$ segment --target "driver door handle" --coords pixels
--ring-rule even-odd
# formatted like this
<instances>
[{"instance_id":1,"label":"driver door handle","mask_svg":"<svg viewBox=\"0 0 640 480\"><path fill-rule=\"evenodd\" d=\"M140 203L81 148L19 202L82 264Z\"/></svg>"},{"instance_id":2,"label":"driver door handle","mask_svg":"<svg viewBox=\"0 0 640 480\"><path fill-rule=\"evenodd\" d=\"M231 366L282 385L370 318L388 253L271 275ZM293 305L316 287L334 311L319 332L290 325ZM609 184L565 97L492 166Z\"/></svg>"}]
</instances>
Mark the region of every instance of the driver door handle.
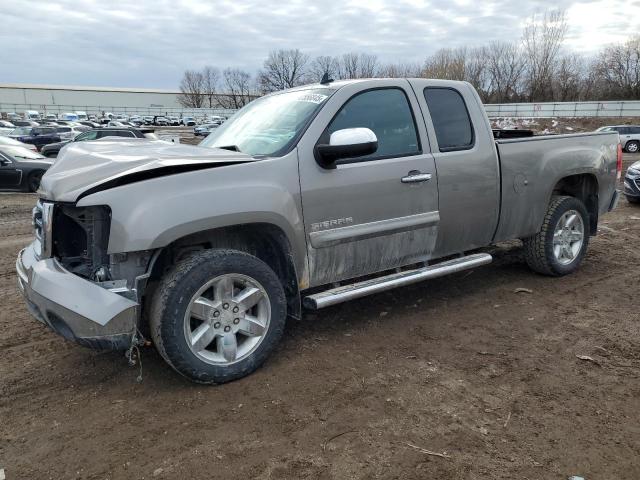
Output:
<instances>
[{"instance_id":1,"label":"driver door handle","mask_svg":"<svg viewBox=\"0 0 640 480\"><path fill-rule=\"evenodd\" d=\"M425 182L431 179L432 175L429 173L422 173L418 171L411 171L408 175L401 178L401 183L420 183Z\"/></svg>"}]
</instances>

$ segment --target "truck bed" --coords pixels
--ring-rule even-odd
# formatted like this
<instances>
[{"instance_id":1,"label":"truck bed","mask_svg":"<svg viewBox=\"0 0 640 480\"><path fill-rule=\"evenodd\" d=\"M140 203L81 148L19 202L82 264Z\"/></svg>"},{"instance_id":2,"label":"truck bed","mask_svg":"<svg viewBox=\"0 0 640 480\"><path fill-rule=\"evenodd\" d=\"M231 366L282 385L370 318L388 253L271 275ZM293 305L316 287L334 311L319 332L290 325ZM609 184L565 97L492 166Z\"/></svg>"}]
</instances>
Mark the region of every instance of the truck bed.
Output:
<instances>
[{"instance_id":1,"label":"truck bed","mask_svg":"<svg viewBox=\"0 0 640 480\"><path fill-rule=\"evenodd\" d=\"M568 175L592 175L598 186L598 209L601 214L607 211L615 189L617 152L619 137L617 133L601 132L540 136L495 140L500 163L501 192L500 218L494 241L501 241L513 238L521 238L535 234L540 228L549 200L558 181ZM593 173L598 172L599 182ZM588 159L587 166L584 159Z\"/></svg>"}]
</instances>

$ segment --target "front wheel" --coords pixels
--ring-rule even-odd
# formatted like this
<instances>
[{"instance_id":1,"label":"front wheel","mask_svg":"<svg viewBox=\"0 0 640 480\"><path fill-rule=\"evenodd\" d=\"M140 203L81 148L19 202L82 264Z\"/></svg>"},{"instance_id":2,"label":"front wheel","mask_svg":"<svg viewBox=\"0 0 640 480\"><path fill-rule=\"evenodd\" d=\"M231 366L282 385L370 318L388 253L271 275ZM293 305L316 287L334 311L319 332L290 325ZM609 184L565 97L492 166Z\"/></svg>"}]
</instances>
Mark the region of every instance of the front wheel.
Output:
<instances>
[{"instance_id":1,"label":"front wheel","mask_svg":"<svg viewBox=\"0 0 640 480\"><path fill-rule=\"evenodd\" d=\"M162 357L179 373L198 383L222 383L246 376L260 366L278 343L282 335L286 318L286 303L284 291L280 280L270 267L254 256L236 250L207 250L196 254L180 262L162 279L153 299L150 322L152 339Z\"/></svg>"},{"instance_id":2,"label":"front wheel","mask_svg":"<svg viewBox=\"0 0 640 480\"><path fill-rule=\"evenodd\" d=\"M44 172L42 171L35 171L37 172L33 172L28 176L27 181L27 187L29 192L36 192L38 189L40 185L41 179Z\"/></svg>"},{"instance_id":3,"label":"front wheel","mask_svg":"<svg viewBox=\"0 0 640 480\"><path fill-rule=\"evenodd\" d=\"M561 276L574 272L580 265L586 253L589 237L589 216L583 203L577 198L566 196L554 196L550 203L540 231L535 235L523 240L526 262L532 270L546 275Z\"/></svg>"}]
</instances>

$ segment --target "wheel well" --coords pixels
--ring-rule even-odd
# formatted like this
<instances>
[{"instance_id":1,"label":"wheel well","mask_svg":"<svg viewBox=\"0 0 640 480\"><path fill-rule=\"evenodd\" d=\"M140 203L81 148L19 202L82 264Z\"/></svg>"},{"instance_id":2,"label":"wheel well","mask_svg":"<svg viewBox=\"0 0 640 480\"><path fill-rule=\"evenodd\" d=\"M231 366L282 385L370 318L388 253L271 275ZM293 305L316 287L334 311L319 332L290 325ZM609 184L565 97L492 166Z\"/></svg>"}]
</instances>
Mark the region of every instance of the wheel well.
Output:
<instances>
[{"instance_id":1,"label":"wheel well","mask_svg":"<svg viewBox=\"0 0 640 480\"><path fill-rule=\"evenodd\" d=\"M580 199L584 204L589 215L590 230L590 234L594 236L597 232L598 216L598 185L597 178L591 174L578 174L562 178L555 186L553 190L553 195L565 195L574 197Z\"/></svg>"},{"instance_id":2,"label":"wheel well","mask_svg":"<svg viewBox=\"0 0 640 480\"><path fill-rule=\"evenodd\" d=\"M291 246L284 232L277 226L266 223L255 223L208 230L188 235L176 240L162 249L152 268L148 286L153 290L153 286L166 270L189 254L196 251L215 248L227 248L245 252L255 256L265 262L280 278L287 298L287 311L289 316L299 319L301 314L301 308L297 277L294 264Z\"/></svg>"}]
</instances>

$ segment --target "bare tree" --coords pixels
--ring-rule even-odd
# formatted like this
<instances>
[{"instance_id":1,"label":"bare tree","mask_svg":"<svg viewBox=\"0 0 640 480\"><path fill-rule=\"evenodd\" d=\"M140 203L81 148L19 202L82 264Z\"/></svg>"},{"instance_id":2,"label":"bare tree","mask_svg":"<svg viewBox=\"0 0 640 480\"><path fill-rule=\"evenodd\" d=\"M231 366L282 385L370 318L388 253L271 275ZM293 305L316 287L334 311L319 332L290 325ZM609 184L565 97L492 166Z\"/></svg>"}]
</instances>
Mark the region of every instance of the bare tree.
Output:
<instances>
[{"instance_id":1,"label":"bare tree","mask_svg":"<svg viewBox=\"0 0 640 480\"><path fill-rule=\"evenodd\" d=\"M218 84L220 79L220 72L218 68L213 67L209 66L205 66L202 72L203 78L203 92L208 102L208 107L211 108L218 105L216 98L218 88Z\"/></svg>"},{"instance_id":2,"label":"bare tree","mask_svg":"<svg viewBox=\"0 0 640 480\"><path fill-rule=\"evenodd\" d=\"M426 60L420 76L428 78L444 79L464 81L470 82L479 92L483 97L487 84L487 77L485 65L484 52L483 48L471 48L464 47L455 49L447 48L441 49L437 51Z\"/></svg>"},{"instance_id":3,"label":"bare tree","mask_svg":"<svg viewBox=\"0 0 640 480\"><path fill-rule=\"evenodd\" d=\"M554 100L563 102L566 101L577 101L582 100L586 82L585 75L586 70L584 60L579 54L567 54L558 59L553 79Z\"/></svg>"},{"instance_id":4,"label":"bare tree","mask_svg":"<svg viewBox=\"0 0 640 480\"><path fill-rule=\"evenodd\" d=\"M486 68L488 85L487 90L487 100L492 102L501 103L519 101L522 93L522 83L525 64L521 49L516 43L498 42L493 42L484 48L484 56Z\"/></svg>"},{"instance_id":5,"label":"bare tree","mask_svg":"<svg viewBox=\"0 0 640 480\"><path fill-rule=\"evenodd\" d=\"M204 94L204 78L202 73L192 70L188 70L184 72L183 77L180 83L180 87L181 94L178 98L179 103L185 107L192 108L200 108L203 106L205 97Z\"/></svg>"},{"instance_id":6,"label":"bare tree","mask_svg":"<svg viewBox=\"0 0 640 480\"><path fill-rule=\"evenodd\" d=\"M339 61L336 57L328 56L318 56L310 64L308 75L311 81L320 81L326 72L328 77L334 79L338 77L340 69Z\"/></svg>"},{"instance_id":7,"label":"bare tree","mask_svg":"<svg viewBox=\"0 0 640 480\"><path fill-rule=\"evenodd\" d=\"M351 52L341 56L339 63L339 77L343 79L350 79L371 78L375 77L378 62L376 55L363 53Z\"/></svg>"},{"instance_id":8,"label":"bare tree","mask_svg":"<svg viewBox=\"0 0 640 480\"><path fill-rule=\"evenodd\" d=\"M252 91L252 84L250 74L240 69L232 69L228 68L223 71L222 77L222 81L224 92L218 98L222 108L237 109L241 108L252 100L255 96Z\"/></svg>"},{"instance_id":9,"label":"bare tree","mask_svg":"<svg viewBox=\"0 0 640 480\"><path fill-rule=\"evenodd\" d=\"M640 34L631 38L623 44L612 45L606 48L598 57L595 67L602 84L600 88L604 97L614 99L640 99Z\"/></svg>"},{"instance_id":10,"label":"bare tree","mask_svg":"<svg viewBox=\"0 0 640 480\"><path fill-rule=\"evenodd\" d=\"M306 73L305 68L308 62L309 57L298 49L292 49L290 50L283 50L271 51L264 63L263 70L259 75L259 83L261 90L265 93L288 88L300 85L304 83Z\"/></svg>"},{"instance_id":11,"label":"bare tree","mask_svg":"<svg viewBox=\"0 0 640 480\"><path fill-rule=\"evenodd\" d=\"M465 79L465 69L467 58L467 48L454 49L448 48L444 48L437 51L426 60L422 73L422 76L427 78L442 79L457 80L461 81Z\"/></svg>"},{"instance_id":12,"label":"bare tree","mask_svg":"<svg viewBox=\"0 0 640 480\"><path fill-rule=\"evenodd\" d=\"M421 76L422 69L421 65L417 63L405 63L401 62L399 63L394 63L381 65L378 69L377 75L384 78L413 78Z\"/></svg>"},{"instance_id":13,"label":"bare tree","mask_svg":"<svg viewBox=\"0 0 640 480\"><path fill-rule=\"evenodd\" d=\"M527 66L526 71L529 97L529 101L542 101L553 100L553 77L558 57L568 29L565 10L546 11L542 16L534 15L524 29L523 38L523 45Z\"/></svg>"}]
</instances>

